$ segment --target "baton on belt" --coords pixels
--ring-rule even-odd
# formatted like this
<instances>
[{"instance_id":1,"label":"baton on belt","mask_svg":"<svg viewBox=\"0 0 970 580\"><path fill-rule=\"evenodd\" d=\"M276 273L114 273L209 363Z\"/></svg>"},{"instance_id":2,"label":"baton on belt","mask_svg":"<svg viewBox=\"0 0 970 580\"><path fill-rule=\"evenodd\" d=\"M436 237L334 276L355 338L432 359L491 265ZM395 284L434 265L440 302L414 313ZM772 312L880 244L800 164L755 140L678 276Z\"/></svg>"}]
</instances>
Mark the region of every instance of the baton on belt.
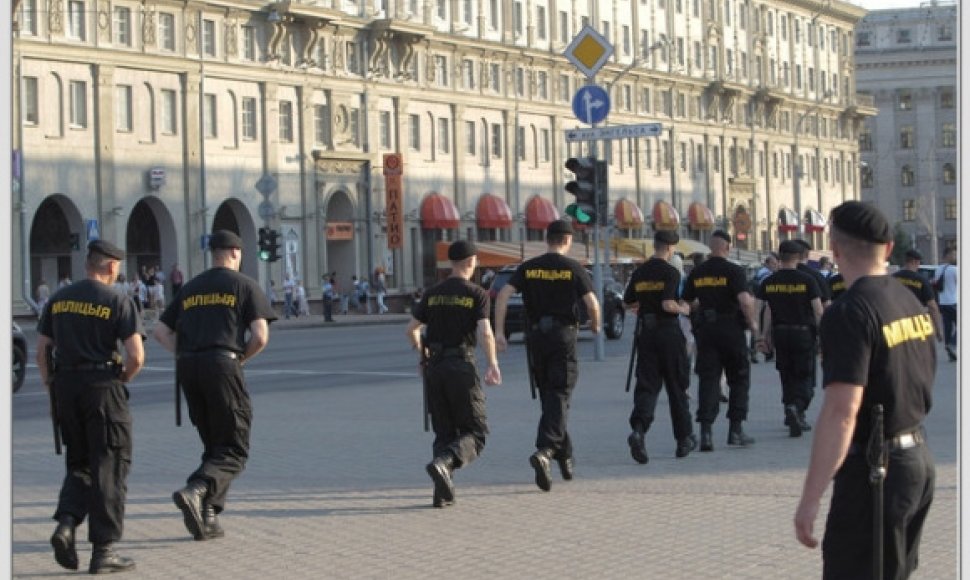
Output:
<instances>
[{"instance_id":1,"label":"baton on belt","mask_svg":"<svg viewBox=\"0 0 970 580\"><path fill-rule=\"evenodd\" d=\"M883 566L884 534L883 528L884 510L884 482L886 475L887 455L884 434L884 423L883 408L882 404L876 404L872 409L870 436L867 445L866 459L869 466L869 481L871 489L873 514L873 556L872 579L877 580L883 580Z\"/></svg>"},{"instance_id":2,"label":"baton on belt","mask_svg":"<svg viewBox=\"0 0 970 580\"><path fill-rule=\"evenodd\" d=\"M527 360L527 371L529 382L531 397L535 401L537 398L537 385L533 367L533 362L530 344L531 344L531 339L528 327L528 321L525 322L527 327L524 332L526 356Z\"/></svg>"},{"instance_id":3,"label":"baton on belt","mask_svg":"<svg viewBox=\"0 0 970 580\"><path fill-rule=\"evenodd\" d=\"M62 455L62 445L59 421L57 409L56 398L54 383L55 364L54 360L53 347L47 346L45 354L47 369L47 378L46 385L49 395L51 421L52 421L54 445L56 455Z\"/></svg>"},{"instance_id":4,"label":"baton on belt","mask_svg":"<svg viewBox=\"0 0 970 580\"><path fill-rule=\"evenodd\" d=\"M176 360L175 371L175 416L176 426L181 426L181 388L178 370L178 364Z\"/></svg>"},{"instance_id":5,"label":"baton on belt","mask_svg":"<svg viewBox=\"0 0 970 580\"><path fill-rule=\"evenodd\" d=\"M422 380L423 410L423 425L425 433L430 431L430 416L428 400L428 386L427 371L429 360L428 350L425 343L425 338L422 334L419 347L420 349L420 363Z\"/></svg>"},{"instance_id":6,"label":"baton on belt","mask_svg":"<svg viewBox=\"0 0 970 580\"><path fill-rule=\"evenodd\" d=\"M631 381L638 351L638 343L642 326L642 319L638 314L633 337L631 353L629 361L626 383L625 392L630 392Z\"/></svg>"}]
</instances>

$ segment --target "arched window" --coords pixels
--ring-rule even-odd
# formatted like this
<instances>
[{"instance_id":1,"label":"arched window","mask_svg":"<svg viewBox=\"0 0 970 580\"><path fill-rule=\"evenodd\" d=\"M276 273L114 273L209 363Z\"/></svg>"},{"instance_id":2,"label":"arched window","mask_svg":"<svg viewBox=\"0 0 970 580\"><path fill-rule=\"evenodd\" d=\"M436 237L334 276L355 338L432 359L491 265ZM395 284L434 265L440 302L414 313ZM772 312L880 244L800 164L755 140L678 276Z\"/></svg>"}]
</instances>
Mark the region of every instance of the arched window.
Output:
<instances>
[{"instance_id":1,"label":"arched window","mask_svg":"<svg viewBox=\"0 0 970 580\"><path fill-rule=\"evenodd\" d=\"M950 163L945 163L943 166L943 184L951 184L955 183L956 179L956 175L955 166Z\"/></svg>"},{"instance_id":2,"label":"arched window","mask_svg":"<svg viewBox=\"0 0 970 580\"><path fill-rule=\"evenodd\" d=\"M904 165L901 170L901 185L906 186L913 186L915 181L915 174L912 168L908 165Z\"/></svg>"}]
</instances>

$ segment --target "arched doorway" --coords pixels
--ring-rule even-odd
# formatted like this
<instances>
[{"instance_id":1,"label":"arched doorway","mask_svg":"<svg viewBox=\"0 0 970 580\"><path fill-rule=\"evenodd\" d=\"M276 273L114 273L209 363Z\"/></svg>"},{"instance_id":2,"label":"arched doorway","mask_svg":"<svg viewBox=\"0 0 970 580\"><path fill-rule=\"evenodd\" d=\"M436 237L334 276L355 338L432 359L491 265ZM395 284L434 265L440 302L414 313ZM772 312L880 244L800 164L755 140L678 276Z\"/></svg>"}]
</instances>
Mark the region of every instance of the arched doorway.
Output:
<instances>
[{"instance_id":1,"label":"arched doorway","mask_svg":"<svg viewBox=\"0 0 970 580\"><path fill-rule=\"evenodd\" d=\"M58 281L66 277L75 282L84 277L84 234L83 221L77 208L69 198L59 193L45 199L38 208L31 225L29 246L30 250L30 272L32 293L43 279L52 292L57 288Z\"/></svg>"},{"instance_id":2,"label":"arched doorway","mask_svg":"<svg viewBox=\"0 0 970 580\"><path fill-rule=\"evenodd\" d=\"M239 200L229 199L219 204L213 220L212 231L227 230L237 234L243 241L244 246L242 254L242 260L239 272L258 280L258 258L256 248L256 236L254 223L247 209Z\"/></svg>"},{"instance_id":3,"label":"arched doorway","mask_svg":"<svg viewBox=\"0 0 970 580\"><path fill-rule=\"evenodd\" d=\"M125 275L128 281L152 268L166 273L166 300L171 298L170 284L167 278L171 265L177 261L178 251L175 227L170 214L164 204L156 197L148 196L139 201L132 210L127 223L125 244L127 255Z\"/></svg>"},{"instance_id":4,"label":"arched doorway","mask_svg":"<svg viewBox=\"0 0 970 580\"><path fill-rule=\"evenodd\" d=\"M353 202L345 190L337 190L331 194L326 206L327 225L326 232L326 271L321 273L322 277L335 271L338 290L343 294L353 286L351 277L357 274L357 267L354 237L356 233L354 217L355 213ZM366 273L361 277L369 277L371 273Z\"/></svg>"}]
</instances>

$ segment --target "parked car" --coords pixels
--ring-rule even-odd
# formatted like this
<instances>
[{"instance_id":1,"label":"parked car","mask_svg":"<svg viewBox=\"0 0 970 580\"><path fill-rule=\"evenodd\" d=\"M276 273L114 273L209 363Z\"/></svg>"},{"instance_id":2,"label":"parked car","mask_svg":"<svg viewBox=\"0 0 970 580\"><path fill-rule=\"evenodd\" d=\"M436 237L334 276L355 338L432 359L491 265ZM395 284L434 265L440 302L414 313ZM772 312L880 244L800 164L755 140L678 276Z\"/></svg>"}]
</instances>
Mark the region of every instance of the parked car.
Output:
<instances>
[{"instance_id":1,"label":"parked car","mask_svg":"<svg viewBox=\"0 0 970 580\"><path fill-rule=\"evenodd\" d=\"M12 323L12 386L13 392L19 391L23 384L26 376L27 356L27 342L26 337L17 323Z\"/></svg>"},{"instance_id":2,"label":"parked car","mask_svg":"<svg viewBox=\"0 0 970 580\"><path fill-rule=\"evenodd\" d=\"M614 340L621 338L625 327L625 307L623 301L623 286L611 278L607 278L604 282L604 303L601 307L603 329L607 337ZM525 318L523 301L520 293L515 293L509 299L506 313L505 332L506 340L513 333L524 332ZM498 293L509 280L516 270L516 266L509 266L501 269L495 276L488 290L492 301L492 320L494 324L494 315L495 299ZM581 328L589 329L589 319L584 302L581 299L578 303Z\"/></svg>"}]
</instances>

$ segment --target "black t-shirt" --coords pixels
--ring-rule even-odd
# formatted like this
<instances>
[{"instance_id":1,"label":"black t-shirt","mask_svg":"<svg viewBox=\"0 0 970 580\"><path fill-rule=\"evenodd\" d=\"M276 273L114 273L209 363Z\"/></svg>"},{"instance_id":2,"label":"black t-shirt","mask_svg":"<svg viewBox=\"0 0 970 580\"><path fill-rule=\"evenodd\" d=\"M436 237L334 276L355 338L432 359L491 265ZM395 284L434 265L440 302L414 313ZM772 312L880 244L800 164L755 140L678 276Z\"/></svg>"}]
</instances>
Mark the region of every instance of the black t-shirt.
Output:
<instances>
[{"instance_id":1,"label":"black t-shirt","mask_svg":"<svg viewBox=\"0 0 970 580\"><path fill-rule=\"evenodd\" d=\"M818 271L804 263L800 263L796 265L799 272L800 271L810 275L815 279L820 291L820 298L823 303L831 300L832 297L827 278Z\"/></svg>"},{"instance_id":2,"label":"black t-shirt","mask_svg":"<svg viewBox=\"0 0 970 580\"><path fill-rule=\"evenodd\" d=\"M640 313L654 313L659 319L668 318L677 318L677 314L664 311L661 304L665 300L676 300L681 276L677 269L664 260L657 258L651 258L634 271L624 294L624 302L631 303L638 301Z\"/></svg>"},{"instance_id":3,"label":"black t-shirt","mask_svg":"<svg viewBox=\"0 0 970 580\"><path fill-rule=\"evenodd\" d=\"M508 282L522 293L525 309L530 322L535 323L543 316L553 316L568 324L578 324L578 313L577 300L593 290L589 275L577 261L554 252L550 252L531 259L521 264Z\"/></svg>"},{"instance_id":4,"label":"black t-shirt","mask_svg":"<svg viewBox=\"0 0 970 580\"><path fill-rule=\"evenodd\" d=\"M730 314L739 312L738 294L749 290L743 268L722 257L712 256L691 271L684 288L683 299L688 302L699 299L701 309L714 309L720 314Z\"/></svg>"},{"instance_id":5,"label":"black t-shirt","mask_svg":"<svg viewBox=\"0 0 970 580\"><path fill-rule=\"evenodd\" d=\"M916 297L924 306L931 300L936 300L936 294L928 280L916 272L906 269L902 269L893 274L894 277L910 290L911 290Z\"/></svg>"},{"instance_id":6,"label":"black t-shirt","mask_svg":"<svg viewBox=\"0 0 970 580\"><path fill-rule=\"evenodd\" d=\"M178 298L169 305L159 319L177 332L177 349L179 353L202 351L219 348L241 353L245 350L246 334L252 321L264 319L270 322L276 320L276 316L265 294L251 278L228 268L214 267L202 273L186 283L180 291Z\"/></svg>"},{"instance_id":7,"label":"black t-shirt","mask_svg":"<svg viewBox=\"0 0 970 580\"><path fill-rule=\"evenodd\" d=\"M756 297L767 302L771 311L772 324L806 325L815 326L815 318L812 306L812 300L820 297L819 288L814 278L796 269L780 269L767 277L757 289Z\"/></svg>"},{"instance_id":8,"label":"black t-shirt","mask_svg":"<svg viewBox=\"0 0 970 580\"><path fill-rule=\"evenodd\" d=\"M864 391L853 440L861 444L866 443L871 426L871 408L879 402L884 406L886 437L918 427L931 408L931 394L936 368L936 351L933 321L913 295L890 276L872 276L859 279L823 313L820 330L822 349L823 385L835 382L863 385Z\"/></svg>"},{"instance_id":9,"label":"black t-shirt","mask_svg":"<svg viewBox=\"0 0 970 580\"><path fill-rule=\"evenodd\" d=\"M490 308L490 300L486 290L459 277L450 277L425 292L421 300L415 308L413 314L414 318L427 325L426 334L428 343L440 343L446 347L453 347L462 345L475 347L476 343L476 332L478 321L489 318Z\"/></svg>"},{"instance_id":10,"label":"black t-shirt","mask_svg":"<svg viewBox=\"0 0 970 580\"><path fill-rule=\"evenodd\" d=\"M841 273L832 275L828 279L828 284L830 291L832 300L836 299L844 293L846 289L846 283Z\"/></svg>"},{"instance_id":11,"label":"black t-shirt","mask_svg":"<svg viewBox=\"0 0 970 580\"><path fill-rule=\"evenodd\" d=\"M118 351L118 340L125 341L135 334L144 334L141 321L132 301L113 287L94 280L85 279L57 291L49 300L45 306L37 327L39 333L52 339L56 348L56 359L58 364L69 366L85 363L98 363L110 361Z\"/></svg>"}]
</instances>

